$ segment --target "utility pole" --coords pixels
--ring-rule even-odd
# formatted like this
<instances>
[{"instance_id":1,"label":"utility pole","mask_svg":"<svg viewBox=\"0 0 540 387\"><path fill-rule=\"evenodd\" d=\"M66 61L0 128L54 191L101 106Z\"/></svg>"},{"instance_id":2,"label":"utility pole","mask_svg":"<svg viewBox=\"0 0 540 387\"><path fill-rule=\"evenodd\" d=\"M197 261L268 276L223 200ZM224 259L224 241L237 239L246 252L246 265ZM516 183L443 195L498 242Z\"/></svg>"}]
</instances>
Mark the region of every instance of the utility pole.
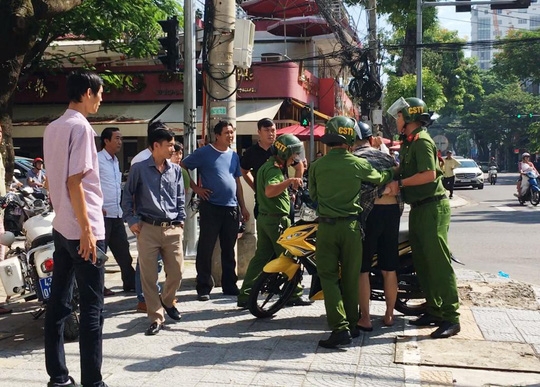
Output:
<instances>
[{"instance_id":1,"label":"utility pole","mask_svg":"<svg viewBox=\"0 0 540 387\"><path fill-rule=\"evenodd\" d=\"M377 30L377 9L376 0L368 0L368 55L370 63L370 72L375 76L378 83L380 84L380 74L378 66L379 52ZM381 98L380 100L370 103L370 119L373 126L377 125L378 126L382 125L382 121L380 122L376 118L374 112L381 110ZM377 115L378 118L381 115Z\"/></svg>"},{"instance_id":2,"label":"utility pole","mask_svg":"<svg viewBox=\"0 0 540 387\"><path fill-rule=\"evenodd\" d=\"M213 141L213 128L218 121L223 120L231 122L236 126L236 80L235 67L233 64L233 53L234 27L236 18L235 1L206 0L213 1L214 16L212 21L213 25L213 34L210 38L213 42L212 47L208 54L208 60L209 64L207 77L208 81L209 98L208 103L209 108L208 131L209 139Z\"/></svg>"},{"instance_id":3,"label":"utility pole","mask_svg":"<svg viewBox=\"0 0 540 387\"><path fill-rule=\"evenodd\" d=\"M212 34L206 38L211 40L208 53L208 70L206 75L208 88L208 121L207 130L208 138L211 142L215 139L213 128L219 121L224 120L232 123L236 128L236 78L235 67L233 63L234 32L236 16L236 1L206 0L212 2L213 18L209 21L212 25ZM216 286L221 286L221 275L222 271L221 260L221 252L217 242L212 259L212 274ZM232 147L236 152L236 141Z\"/></svg>"},{"instance_id":4,"label":"utility pole","mask_svg":"<svg viewBox=\"0 0 540 387\"><path fill-rule=\"evenodd\" d=\"M196 98L196 89L195 85L196 65L195 51L196 41L195 13L192 0L184 0L184 76L183 81L184 85L183 94L184 98L183 102L184 106L184 150L186 155L193 153L196 148L196 108L195 104ZM186 214L184 238L186 256L196 256L197 232L197 226L196 217L190 206L188 205L190 198L186 196ZM192 180L196 181L196 170L189 171Z\"/></svg>"}]
</instances>

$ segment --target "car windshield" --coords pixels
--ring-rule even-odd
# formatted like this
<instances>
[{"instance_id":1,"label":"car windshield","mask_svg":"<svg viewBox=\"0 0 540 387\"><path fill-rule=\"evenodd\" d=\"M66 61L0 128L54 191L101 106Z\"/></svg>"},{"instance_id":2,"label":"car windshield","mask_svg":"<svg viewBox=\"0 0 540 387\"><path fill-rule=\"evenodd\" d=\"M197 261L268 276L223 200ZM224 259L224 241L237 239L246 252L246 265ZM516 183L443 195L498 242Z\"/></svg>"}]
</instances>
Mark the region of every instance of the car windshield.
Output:
<instances>
[{"instance_id":1,"label":"car windshield","mask_svg":"<svg viewBox=\"0 0 540 387\"><path fill-rule=\"evenodd\" d=\"M470 160L460 160L461 168L476 168L478 167L476 163L474 161Z\"/></svg>"}]
</instances>

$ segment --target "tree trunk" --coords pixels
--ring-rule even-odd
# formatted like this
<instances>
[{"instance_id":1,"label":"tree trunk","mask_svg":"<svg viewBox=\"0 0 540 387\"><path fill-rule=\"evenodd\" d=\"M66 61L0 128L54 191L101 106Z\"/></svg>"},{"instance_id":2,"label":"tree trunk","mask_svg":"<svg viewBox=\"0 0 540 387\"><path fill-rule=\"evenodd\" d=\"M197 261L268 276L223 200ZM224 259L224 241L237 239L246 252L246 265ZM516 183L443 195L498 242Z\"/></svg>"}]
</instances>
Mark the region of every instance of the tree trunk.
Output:
<instances>
[{"instance_id":1,"label":"tree trunk","mask_svg":"<svg viewBox=\"0 0 540 387\"><path fill-rule=\"evenodd\" d=\"M406 31L404 44L403 55L400 68L398 70L398 75L401 76L409 74L416 74L416 27L408 27Z\"/></svg>"}]
</instances>

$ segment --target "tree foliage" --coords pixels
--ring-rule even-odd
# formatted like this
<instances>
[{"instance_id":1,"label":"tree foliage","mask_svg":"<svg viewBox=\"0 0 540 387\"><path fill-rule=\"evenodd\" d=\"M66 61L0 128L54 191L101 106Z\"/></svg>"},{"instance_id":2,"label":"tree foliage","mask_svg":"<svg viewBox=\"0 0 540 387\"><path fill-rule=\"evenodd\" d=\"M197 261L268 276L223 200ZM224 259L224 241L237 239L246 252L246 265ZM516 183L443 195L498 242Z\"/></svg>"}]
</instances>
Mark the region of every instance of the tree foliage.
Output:
<instances>
[{"instance_id":1,"label":"tree foliage","mask_svg":"<svg viewBox=\"0 0 540 387\"><path fill-rule=\"evenodd\" d=\"M501 40L502 44L502 50L495 55L493 70L502 77L512 76L522 80L530 79L536 82L540 82L540 48L540 30L510 30L505 38Z\"/></svg>"},{"instance_id":2,"label":"tree foliage","mask_svg":"<svg viewBox=\"0 0 540 387\"><path fill-rule=\"evenodd\" d=\"M133 57L144 57L154 54L157 49L156 35L160 30L157 20L174 15L181 15L181 8L175 0L92 0L87 1L77 0L20 0L18 1L0 1L0 123L4 131L4 140L7 171L12 170L13 156L11 122L13 103L13 95L20 77L29 75L42 64L41 60L47 47L58 38L68 36L91 40L101 40L106 49L117 50Z\"/></svg>"}]
</instances>

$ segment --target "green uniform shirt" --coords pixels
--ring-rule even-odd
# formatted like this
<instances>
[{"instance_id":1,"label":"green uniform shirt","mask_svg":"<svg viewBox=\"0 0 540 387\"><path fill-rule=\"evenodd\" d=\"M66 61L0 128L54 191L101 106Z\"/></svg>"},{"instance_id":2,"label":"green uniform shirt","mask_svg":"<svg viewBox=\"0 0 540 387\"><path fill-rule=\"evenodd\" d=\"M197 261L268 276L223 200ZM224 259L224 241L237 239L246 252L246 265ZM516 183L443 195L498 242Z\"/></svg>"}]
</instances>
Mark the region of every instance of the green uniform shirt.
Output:
<instances>
[{"instance_id":1,"label":"green uniform shirt","mask_svg":"<svg viewBox=\"0 0 540 387\"><path fill-rule=\"evenodd\" d=\"M404 140L401 146L400 159L400 178L404 179L414 175L419 172L430 171L436 171L436 177L434 181L418 186L408 186L401 189L405 203L413 203L433 196L444 195L446 191L442 184L442 172L438 166L437 150L434 142L424 127L420 127L415 130Z\"/></svg>"},{"instance_id":2,"label":"green uniform shirt","mask_svg":"<svg viewBox=\"0 0 540 387\"><path fill-rule=\"evenodd\" d=\"M362 210L359 203L362 180L381 185L393 179L393 170L388 170L380 172L373 168L368 161L355 156L347 150L340 148L334 148L326 155L312 163L309 170L309 193L312 199L318 203L318 215L326 217L346 217L359 214Z\"/></svg>"},{"instance_id":3,"label":"green uniform shirt","mask_svg":"<svg viewBox=\"0 0 540 387\"><path fill-rule=\"evenodd\" d=\"M260 168L257 173L256 180L256 194L260 214L281 214L288 215L290 211L290 200L287 189L286 189L276 197L268 198L265 193L265 190L268 185L281 183L285 180L284 176L274 157L270 157Z\"/></svg>"}]
</instances>

